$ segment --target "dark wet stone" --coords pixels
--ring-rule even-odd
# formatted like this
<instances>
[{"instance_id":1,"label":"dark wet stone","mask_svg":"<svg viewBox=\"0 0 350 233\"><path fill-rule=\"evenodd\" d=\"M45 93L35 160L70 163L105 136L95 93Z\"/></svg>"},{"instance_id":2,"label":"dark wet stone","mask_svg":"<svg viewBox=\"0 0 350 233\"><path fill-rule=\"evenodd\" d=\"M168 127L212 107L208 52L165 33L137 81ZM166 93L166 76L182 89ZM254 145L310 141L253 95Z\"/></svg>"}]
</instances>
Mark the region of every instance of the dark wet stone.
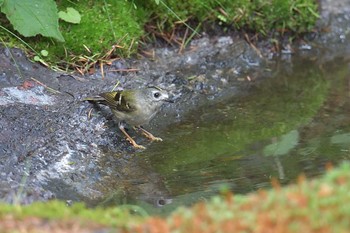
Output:
<instances>
[{"instance_id":1,"label":"dark wet stone","mask_svg":"<svg viewBox=\"0 0 350 233\"><path fill-rule=\"evenodd\" d=\"M119 131L116 122L108 109L80 101L85 97L109 90L118 82L120 88L137 88L152 84L168 89L176 103L166 105L149 126L153 133L166 132L167 126L177 121L181 121L190 110L210 101L215 103L231 97L250 87L251 81L246 80L248 75L255 82L263 80L267 76L264 69L269 63L244 41L229 36L216 38L203 38L192 42L191 47L180 56L174 48L155 49L155 60L117 60L109 67L105 67L104 80L98 68L95 74L83 77L57 73L29 61L19 49L0 48L0 197L2 201L11 202L29 203L33 201L59 198L69 202L84 201L91 205L97 205L101 203L121 204L126 200L142 200L156 206L162 206L171 202L171 196L160 174L156 173L146 159L138 158L138 153L130 146ZM322 1L323 17L331 22L331 32L319 35L314 42L299 47L306 52L305 57L323 52L323 60L332 59L340 54L349 54L349 37L348 33L349 17L344 13L349 12L349 2L344 0L344 8L334 10L332 1ZM34 82L34 86L29 89L21 89L26 81ZM31 79L32 78L59 92L54 93ZM261 45L261 52L268 57L270 50ZM12 55L16 60L20 73L12 59ZM92 108L92 116L88 118L88 113ZM327 50L315 49L326 46ZM142 143L149 143L140 137ZM137 69L129 72L122 70ZM134 132L129 130L133 137Z\"/></svg>"}]
</instances>

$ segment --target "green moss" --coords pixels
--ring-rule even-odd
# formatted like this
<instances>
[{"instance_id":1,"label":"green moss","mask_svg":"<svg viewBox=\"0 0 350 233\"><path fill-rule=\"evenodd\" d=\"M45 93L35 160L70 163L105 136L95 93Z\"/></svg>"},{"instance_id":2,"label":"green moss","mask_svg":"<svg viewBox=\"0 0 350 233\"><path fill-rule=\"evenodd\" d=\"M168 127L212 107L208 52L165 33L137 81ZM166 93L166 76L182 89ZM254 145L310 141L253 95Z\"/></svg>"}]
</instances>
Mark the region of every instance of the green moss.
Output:
<instances>
[{"instance_id":1,"label":"green moss","mask_svg":"<svg viewBox=\"0 0 350 233\"><path fill-rule=\"evenodd\" d=\"M312 0L273 0L267 1L261 0L257 1L241 0L210 0L206 1L194 0L188 1L182 0L178 1L174 0L162 1L159 5L151 4L149 10L153 11L154 15L158 15L158 25L161 25L166 29L173 27L175 21L190 19L194 19L200 22L204 20L215 21L220 21L228 25L232 25L238 29L243 28L265 34L272 30L283 31L290 31L298 33L305 32L311 30L318 18L316 1ZM159 22L165 23L163 25Z\"/></svg>"},{"instance_id":2,"label":"green moss","mask_svg":"<svg viewBox=\"0 0 350 233\"><path fill-rule=\"evenodd\" d=\"M73 57L84 55L97 58L103 55L112 48L112 44L122 47L116 51L116 55L126 57L135 52L137 48L139 38L143 33L142 26L146 17L145 12L140 8L135 9L133 4L128 1L122 0L91 1L87 0L78 1L74 4L69 1L64 0L57 3L60 10L64 10L68 7L73 7L79 11L82 17L80 24L71 24L61 21L60 24L62 33L65 39L65 43L61 43L45 38L38 38L36 41L28 40L31 45L38 51L44 49L49 51L48 61L56 61L62 59L66 61L71 61ZM85 47L86 47L92 52L90 54Z\"/></svg>"},{"instance_id":3,"label":"green moss","mask_svg":"<svg viewBox=\"0 0 350 233\"><path fill-rule=\"evenodd\" d=\"M206 1L196 0L163 0L157 5L155 0L110 0L100 1L82 0L78 1L60 0L57 3L59 10L66 10L66 7L72 7L79 11L82 17L81 24L69 24L60 20L60 29L66 41L65 43L59 43L51 39L39 37L24 39L38 52L44 49L50 52L46 60L55 63L68 63L75 62L82 56L91 60L100 58L115 45L123 47L116 50L114 55L125 57L136 52L140 37L144 35L143 27L146 22L151 23L161 34L166 30L170 30L177 26L176 21L188 22L189 18L193 22L201 22L206 21L210 23L218 22L221 24L239 29L246 29L264 34L275 31L283 32L288 31L296 33L300 33L311 30L317 18L317 3L313 0L272 0L268 1L230 0L210 0ZM7 33L1 30L0 35L6 42L13 41ZM13 31L3 15L0 19L1 24ZM85 47L89 49L91 53L87 51Z\"/></svg>"}]
</instances>

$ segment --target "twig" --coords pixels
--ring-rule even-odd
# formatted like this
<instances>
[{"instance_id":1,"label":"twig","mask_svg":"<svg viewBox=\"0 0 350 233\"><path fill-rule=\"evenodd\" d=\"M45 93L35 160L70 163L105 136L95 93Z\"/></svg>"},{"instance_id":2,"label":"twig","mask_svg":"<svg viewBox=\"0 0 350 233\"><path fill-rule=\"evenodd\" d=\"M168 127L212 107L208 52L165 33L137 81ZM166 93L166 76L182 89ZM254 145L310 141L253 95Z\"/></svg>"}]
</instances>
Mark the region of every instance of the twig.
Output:
<instances>
[{"instance_id":1,"label":"twig","mask_svg":"<svg viewBox=\"0 0 350 233\"><path fill-rule=\"evenodd\" d=\"M107 70L110 72L136 72L140 70L141 69L132 68L130 69L117 69Z\"/></svg>"},{"instance_id":2,"label":"twig","mask_svg":"<svg viewBox=\"0 0 350 233\"><path fill-rule=\"evenodd\" d=\"M261 52L251 41L248 35L245 33L245 35L244 35L246 39L246 40L251 47L253 48L260 58L261 58L263 57Z\"/></svg>"},{"instance_id":3,"label":"twig","mask_svg":"<svg viewBox=\"0 0 350 233\"><path fill-rule=\"evenodd\" d=\"M40 85L46 88L50 91L54 93L56 93L63 94L61 92L49 87L36 79L32 77L31 78L31 79Z\"/></svg>"},{"instance_id":4,"label":"twig","mask_svg":"<svg viewBox=\"0 0 350 233\"><path fill-rule=\"evenodd\" d=\"M186 28L185 33L181 42L180 48L178 52L180 54L181 54L183 49L184 49L184 45L186 41L186 39L188 32L188 28Z\"/></svg>"},{"instance_id":5,"label":"twig","mask_svg":"<svg viewBox=\"0 0 350 233\"><path fill-rule=\"evenodd\" d=\"M113 88L112 91L114 91L120 83L119 81L118 81Z\"/></svg>"},{"instance_id":6,"label":"twig","mask_svg":"<svg viewBox=\"0 0 350 233\"><path fill-rule=\"evenodd\" d=\"M102 79L103 81L105 77L104 74L104 66L103 62L100 62L100 69L101 71Z\"/></svg>"},{"instance_id":7,"label":"twig","mask_svg":"<svg viewBox=\"0 0 350 233\"><path fill-rule=\"evenodd\" d=\"M93 109L94 108L91 108L88 113L88 117L87 115L89 121L91 118L92 113Z\"/></svg>"}]
</instances>

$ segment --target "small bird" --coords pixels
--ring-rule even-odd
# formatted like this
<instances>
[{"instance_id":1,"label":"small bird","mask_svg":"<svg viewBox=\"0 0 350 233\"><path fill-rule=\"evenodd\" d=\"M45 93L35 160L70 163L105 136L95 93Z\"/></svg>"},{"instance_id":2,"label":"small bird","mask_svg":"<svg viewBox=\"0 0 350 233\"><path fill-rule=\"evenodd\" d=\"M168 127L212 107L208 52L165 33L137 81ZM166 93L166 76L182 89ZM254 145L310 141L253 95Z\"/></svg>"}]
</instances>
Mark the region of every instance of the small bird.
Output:
<instances>
[{"instance_id":1,"label":"small bird","mask_svg":"<svg viewBox=\"0 0 350 233\"><path fill-rule=\"evenodd\" d=\"M147 124L157 113L164 102L172 102L169 98L168 92L157 87L152 86L140 89L116 91L102 93L95 97L88 97L83 100L90 101L105 105L109 107L113 113L119 120L118 126L129 142L136 148L141 149L145 149L145 147L136 143L125 130L125 122L132 126L135 130L139 131L148 138L153 141L162 141L161 137L156 137L152 134L144 129L141 125Z\"/></svg>"}]
</instances>

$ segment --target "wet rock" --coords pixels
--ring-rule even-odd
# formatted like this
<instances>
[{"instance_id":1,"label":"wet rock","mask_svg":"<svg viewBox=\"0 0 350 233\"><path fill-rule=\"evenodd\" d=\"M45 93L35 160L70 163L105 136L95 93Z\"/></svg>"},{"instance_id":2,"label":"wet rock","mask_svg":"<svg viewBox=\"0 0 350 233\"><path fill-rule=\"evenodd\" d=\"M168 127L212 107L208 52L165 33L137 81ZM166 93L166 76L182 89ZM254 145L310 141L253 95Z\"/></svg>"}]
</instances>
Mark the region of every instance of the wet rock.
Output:
<instances>
[{"instance_id":1,"label":"wet rock","mask_svg":"<svg viewBox=\"0 0 350 233\"><path fill-rule=\"evenodd\" d=\"M191 110L209 102L213 104L234 96L266 77L266 68L271 61L261 57L261 53L240 39L229 37L203 38L192 42L188 50L178 55L177 50L168 48L156 49L154 59L128 60L120 60L105 68L103 75L99 69L92 75L83 77L53 72L37 64L29 62L20 50L0 48L0 199L7 202L29 203L38 200L47 200L55 197L71 202L84 201L92 205L103 203L122 203L126 200L143 200L158 207L171 202L171 196L161 175L156 172L146 158L139 157L140 152L133 150L119 131L116 123L109 109L80 101L85 97L109 90L119 82L119 88L137 88L149 85L156 85L168 90L176 103L166 105L148 127L157 135L166 132L167 126L177 121L182 121ZM332 21L332 33L321 35L317 42L299 47L310 55L315 51L315 43L328 47L328 41L333 41L332 48L339 48L339 44L344 47L341 51L344 55L350 49L347 45L349 20L343 12L349 9L345 7L342 12L335 12L340 17ZM322 9L327 9L328 14L322 13L329 20L335 14L327 4L332 5L332 1L322 1ZM137 136L136 139L147 145L145 140ZM333 53L329 52L326 59L331 59ZM136 136L135 132L130 131L131 136ZM14 64L12 57L16 60Z\"/></svg>"},{"instance_id":2,"label":"wet rock","mask_svg":"<svg viewBox=\"0 0 350 233\"><path fill-rule=\"evenodd\" d=\"M244 54L253 57L253 53L245 43L241 41L236 45L233 39L228 37L212 41L206 38L194 42L189 50L180 56L174 50L160 49L156 51L156 61L144 59L136 61L116 61L110 66L104 69L104 75L98 70L92 76L80 77L57 73L27 61L20 51L3 49L0 57L3 73L0 85L0 111L1 169L0 180L6 183L0 190L2 199L11 202L29 203L34 200L45 200L54 197L74 201L83 201L96 204L120 189L129 199L142 200L160 206L171 202L171 196L164 185L161 177L152 170L152 166L144 165L145 161L134 160L136 153L123 138L109 109L79 101L84 97L110 90L119 81L119 88L136 88L149 85L157 85L168 90L177 104L166 106L157 117L157 129L151 132L163 131L168 124L181 119L184 113L208 100L209 95L214 97L220 93L221 89L233 86L234 78L223 82L224 69L233 65L243 72L252 69ZM20 63L20 73L17 72L10 53L16 58L16 64ZM118 72L134 68L135 72ZM19 199L14 194L22 189Z\"/></svg>"}]
</instances>

